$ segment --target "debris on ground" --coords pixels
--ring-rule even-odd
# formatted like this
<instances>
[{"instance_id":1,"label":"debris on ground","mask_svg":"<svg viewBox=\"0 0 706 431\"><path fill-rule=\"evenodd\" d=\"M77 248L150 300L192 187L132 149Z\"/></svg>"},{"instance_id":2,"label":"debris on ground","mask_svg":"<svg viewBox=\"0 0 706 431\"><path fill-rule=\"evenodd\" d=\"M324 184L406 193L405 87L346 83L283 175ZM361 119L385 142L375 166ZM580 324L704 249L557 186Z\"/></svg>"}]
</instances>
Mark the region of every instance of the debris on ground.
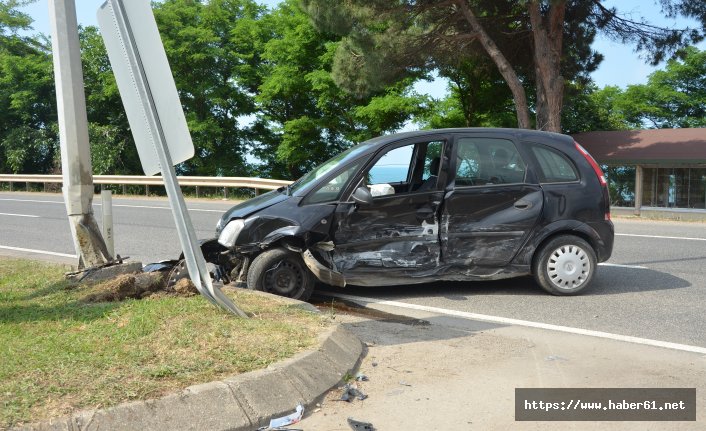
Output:
<instances>
[{"instance_id":1,"label":"debris on ground","mask_svg":"<svg viewBox=\"0 0 706 431\"><path fill-rule=\"evenodd\" d=\"M347 419L348 425L350 426L352 430L357 431L375 431L374 427L371 423L358 421L350 417L348 418Z\"/></svg>"},{"instance_id":2,"label":"debris on ground","mask_svg":"<svg viewBox=\"0 0 706 431\"><path fill-rule=\"evenodd\" d=\"M183 278L176 282L176 283L173 287L175 293L180 296L193 296L199 293L196 287L192 281L187 278Z\"/></svg>"},{"instance_id":3,"label":"debris on ground","mask_svg":"<svg viewBox=\"0 0 706 431\"><path fill-rule=\"evenodd\" d=\"M165 260L159 262L146 264L143 268L143 272L147 273L150 272L168 272L179 262L174 260Z\"/></svg>"},{"instance_id":4,"label":"debris on ground","mask_svg":"<svg viewBox=\"0 0 706 431\"><path fill-rule=\"evenodd\" d=\"M300 404L295 407L295 412L283 417L271 419L268 427L263 427L258 430L270 430L268 429L284 431L282 428L300 422L302 418L304 413L304 406Z\"/></svg>"},{"instance_id":5,"label":"debris on ground","mask_svg":"<svg viewBox=\"0 0 706 431\"><path fill-rule=\"evenodd\" d=\"M360 372L356 374L355 379L357 381L367 381L369 380L368 376Z\"/></svg>"},{"instance_id":6,"label":"debris on ground","mask_svg":"<svg viewBox=\"0 0 706 431\"><path fill-rule=\"evenodd\" d=\"M365 400L368 396L358 389L357 386L350 384L346 384L343 388L343 392L340 398L341 401L351 402L354 399Z\"/></svg>"},{"instance_id":7,"label":"debris on ground","mask_svg":"<svg viewBox=\"0 0 706 431\"><path fill-rule=\"evenodd\" d=\"M545 358L546 361L566 361L569 359L560 356L554 355L550 355Z\"/></svg>"},{"instance_id":8,"label":"debris on ground","mask_svg":"<svg viewBox=\"0 0 706 431\"><path fill-rule=\"evenodd\" d=\"M180 279L175 286L167 286L167 273L160 270L155 271L120 275L112 279L98 283L88 288L85 295L80 301L87 303L110 302L122 301L128 299L142 299L157 294L172 295L188 297L199 293L189 278Z\"/></svg>"},{"instance_id":9,"label":"debris on ground","mask_svg":"<svg viewBox=\"0 0 706 431\"><path fill-rule=\"evenodd\" d=\"M403 380L399 381L399 384L403 386L411 387L412 385L409 383Z\"/></svg>"},{"instance_id":10,"label":"debris on ground","mask_svg":"<svg viewBox=\"0 0 706 431\"><path fill-rule=\"evenodd\" d=\"M81 300L84 302L110 302L121 301L127 299L140 299L149 296L154 293L164 289L164 278L162 274L158 273L138 273L136 274L124 274L96 285L90 289L88 294Z\"/></svg>"}]
</instances>

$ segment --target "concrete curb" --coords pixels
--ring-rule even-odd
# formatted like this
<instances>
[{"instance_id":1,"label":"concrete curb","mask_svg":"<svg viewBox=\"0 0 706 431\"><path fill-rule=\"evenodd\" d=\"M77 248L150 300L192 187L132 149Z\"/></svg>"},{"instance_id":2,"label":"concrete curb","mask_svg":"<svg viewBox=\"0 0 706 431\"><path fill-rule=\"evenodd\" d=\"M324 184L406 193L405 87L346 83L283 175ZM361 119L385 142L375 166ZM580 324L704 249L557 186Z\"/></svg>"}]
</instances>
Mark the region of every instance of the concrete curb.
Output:
<instances>
[{"instance_id":1,"label":"concrete curb","mask_svg":"<svg viewBox=\"0 0 706 431\"><path fill-rule=\"evenodd\" d=\"M81 411L69 417L53 419L46 422L19 427L15 430L50 431L126 430L221 430L240 431L253 430L269 424L270 419L292 413L299 402L307 407L313 404L327 391L339 383L345 374L356 367L363 352L363 345L356 336L339 325L322 334L315 349L300 353L289 359L272 365L265 369L247 373L223 380L189 387L179 393L171 394L159 399L127 403L106 409Z\"/></svg>"}]
</instances>

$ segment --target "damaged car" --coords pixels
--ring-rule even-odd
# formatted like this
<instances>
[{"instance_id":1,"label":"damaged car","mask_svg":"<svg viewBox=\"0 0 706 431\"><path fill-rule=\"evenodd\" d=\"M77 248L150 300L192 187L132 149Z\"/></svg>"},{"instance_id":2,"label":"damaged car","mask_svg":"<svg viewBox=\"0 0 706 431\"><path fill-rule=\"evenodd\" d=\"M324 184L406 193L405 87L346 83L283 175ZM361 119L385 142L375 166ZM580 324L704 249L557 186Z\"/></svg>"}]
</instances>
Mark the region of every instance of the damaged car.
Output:
<instances>
[{"instance_id":1,"label":"damaged car","mask_svg":"<svg viewBox=\"0 0 706 431\"><path fill-rule=\"evenodd\" d=\"M229 209L218 222L215 238L203 244L205 258L220 268L218 272L241 286L303 300L309 299L317 282L342 287L348 285L371 286L401 285L445 280L454 281L492 280L533 274L538 285L553 295L574 295L586 289L595 275L598 263L610 258L615 233L610 217L609 197L605 177L595 160L569 136L532 130L467 128L408 132L374 138L351 148L325 162L289 186L253 198Z\"/></svg>"}]
</instances>

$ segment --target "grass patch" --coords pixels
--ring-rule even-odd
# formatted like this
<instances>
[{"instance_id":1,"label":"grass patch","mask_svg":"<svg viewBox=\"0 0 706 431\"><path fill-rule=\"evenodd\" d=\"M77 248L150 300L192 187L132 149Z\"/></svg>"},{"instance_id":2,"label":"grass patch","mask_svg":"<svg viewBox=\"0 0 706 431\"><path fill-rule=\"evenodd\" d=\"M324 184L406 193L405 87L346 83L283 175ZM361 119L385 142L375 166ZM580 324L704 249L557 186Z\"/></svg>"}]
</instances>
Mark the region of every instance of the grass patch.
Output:
<instances>
[{"instance_id":1,"label":"grass patch","mask_svg":"<svg viewBox=\"0 0 706 431\"><path fill-rule=\"evenodd\" d=\"M262 296L239 290L227 292L241 308L255 316L250 319L240 319L217 309L200 296L186 298L159 295L145 299L116 302L87 303L80 300L93 286L73 286L64 280L62 267L38 262L0 258L0 428L68 414L78 409L107 407L131 400L154 398L189 386L265 367L313 345L317 335L329 324L325 318Z\"/></svg>"}]
</instances>

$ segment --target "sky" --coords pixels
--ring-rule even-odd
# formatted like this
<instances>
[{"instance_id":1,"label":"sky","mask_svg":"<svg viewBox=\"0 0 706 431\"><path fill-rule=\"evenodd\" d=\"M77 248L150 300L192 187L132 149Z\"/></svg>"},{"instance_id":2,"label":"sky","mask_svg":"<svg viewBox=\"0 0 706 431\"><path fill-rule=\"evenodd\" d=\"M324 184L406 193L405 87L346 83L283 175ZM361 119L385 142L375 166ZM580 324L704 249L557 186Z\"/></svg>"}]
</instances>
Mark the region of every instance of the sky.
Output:
<instances>
[{"instance_id":1,"label":"sky","mask_svg":"<svg viewBox=\"0 0 706 431\"><path fill-rule=\"evenodd\" d=\"M628 85L633 84L645 83L649 74L655 70L663 68L664 64L653 67L648 65L632 47L608 39L599 35L594 43L593 48L604 55L604 59L600 66L591 76L599 87L614 85L624 88ZM669 20L662 16L660 9L654 0L608 0L603 3L609 7L615 6L623 14L631 14L633 19L643 17L655 25L670 27L683 27L687 25L694 27L697 22L684 20ZM49 34L48 5L48 0L39 0L23 8L34 20L34 31ZM76 0L78 22L84 25L96 25L96 12L104 0ZM422 81L417 83L415 89L419 92L437 98L443 97L446 92L447 82L441 78L430 82ZM280 0L263 0L259 2L273 8ZM702 50L706 48L706 43L702 43L697 46Z\"/></svg>"}]
</instances>

